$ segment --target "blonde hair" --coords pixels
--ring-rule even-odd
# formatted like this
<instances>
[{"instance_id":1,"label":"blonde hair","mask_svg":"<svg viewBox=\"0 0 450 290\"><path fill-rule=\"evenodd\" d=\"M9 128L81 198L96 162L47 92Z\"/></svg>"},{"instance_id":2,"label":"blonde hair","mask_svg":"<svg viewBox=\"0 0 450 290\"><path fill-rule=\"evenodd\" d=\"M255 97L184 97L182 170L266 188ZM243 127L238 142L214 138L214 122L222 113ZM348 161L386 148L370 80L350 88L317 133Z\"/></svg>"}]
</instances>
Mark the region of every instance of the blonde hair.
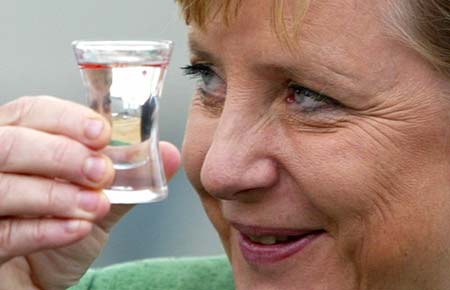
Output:
<instances>
[{"instance_id":1,"label":"blonde hair","mask_svg":"<svg viewBox=\"0 0 450 290\"><path fill-rule=\"evenodd\" d=\"M414 49L438 69L448 77L450 77L450 0L392 0L390 3L390 12L387 17L388 23L401 38L406 43Z\"/></svg>"},{"instance_id":2,"label":"blonde hair","mask_svg":"<svg viewBox=\"0 0 450 290\"><path fill-rule=\"evenodd\" d=\"M450 77L450 0L391 0L389 10L384 12L387 16L389 26L409 45L435 66L438 70ZM226 24L230 22L237 14L242 0L176 0L180 6L183 15L187 23L194 23L203 28L205 27L208 17L215 16L220 13L224 18ZM273 8L273 25L276 31L281 35L281 39L286 39L288 38L285 24L283 20L285 0L272 0ZM301 7L298 22L299 24L307 8L309 0L298 1Z\"/></svg>"},{"instance_id":3,"label":"blonde hair","mask_svg":"<svg viewBox=\"0 0 450 290\"><path fill-rule=\"evenodd\" d=\"M237 16L240 6L243 0L175 0L180 5L182 14L187 24L194 23L203 29L206 25L208 18L214 18L219 14L222 16L225 23L227 25ZM283 16L285 14L286 4L287 0L271 0L272 8L272 23L275 31L280 40L290 47L292 43ZM295 37L299 33L303 17L307 11L310 0L297 1L297 2L295 7L290 7L288 8L298 12L298 16L293 24L294 29L293 32Z\"/></svg>"}]
</instances>

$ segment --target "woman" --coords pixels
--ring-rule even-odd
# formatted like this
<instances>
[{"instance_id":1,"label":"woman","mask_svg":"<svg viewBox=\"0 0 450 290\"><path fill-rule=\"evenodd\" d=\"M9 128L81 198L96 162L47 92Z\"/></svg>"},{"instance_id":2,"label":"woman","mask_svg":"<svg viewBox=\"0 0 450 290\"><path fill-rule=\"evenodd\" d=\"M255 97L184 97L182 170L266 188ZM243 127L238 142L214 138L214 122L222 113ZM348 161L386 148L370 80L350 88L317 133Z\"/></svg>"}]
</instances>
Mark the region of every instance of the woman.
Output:
<instances>
[{"instance_id":1,"label":"woman","mask_svg":"<svg viewBox=\"0 0 450 290\"><path fill-rule=\"evenodd\" d=\"M186 73L199 78L198 89L193 99L183 150L183 159L190 180L198 192L207 214L218 231L231 264L236 290L298 289L319 290L325 289L450 290L450 167L450 100L450 1L355 1L349 0L304 2L295 0L281 1L198 1L178 0L190 29L191 65L185 67ZM0 156L1 180L0 273L1 289L61 289L76 284L105 243L109 229L129 208L110 206L101 194L83 191L87 188L102 188L110 183L114 174L110 162L97 151L108 143L110 129L105 120L82 106L66 112L63 118L55 114L75 105L54 99L34 98L20 100L1 107L0 120L3 145ZM168 262L153 272L135 264L88 275L76 289L126 289L119 281L136 281L134 289L232 289L232 282L223 263L197 260L192 271L189 263ZM178 165L178 153L170 144L162 143L162 150L168 175L172 176ZM43 153L39 158L28 154L32 139L33 147ZM135 276L137 269L148 271L139 277ZM44 218L17 219L24 215ZM189 280L200 280L196 287ZM59 183L48 178L58 177ZM85 124L84 130L75 124Z\"/></svg>"}]
</instances>

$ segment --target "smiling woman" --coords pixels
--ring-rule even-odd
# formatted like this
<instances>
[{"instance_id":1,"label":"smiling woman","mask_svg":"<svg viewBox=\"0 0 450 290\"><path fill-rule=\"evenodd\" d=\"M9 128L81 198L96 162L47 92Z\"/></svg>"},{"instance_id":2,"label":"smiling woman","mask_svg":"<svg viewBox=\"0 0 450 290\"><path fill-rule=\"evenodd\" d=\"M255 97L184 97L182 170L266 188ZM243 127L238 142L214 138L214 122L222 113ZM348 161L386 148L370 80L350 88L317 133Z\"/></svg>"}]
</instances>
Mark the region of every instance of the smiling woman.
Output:
<instances>
[{"instance_id":1,"label":"smiling woman","mask_svg":"<svg viewBox=\"0 0 450 290\"><path fill-rule=\"evenodd\" d=\"M449 82L446 76L450 56L449 1L382 2L364 1L312 1L306 9L291 8L303 1L180 1L186 21L190 25L191 64L185 68L187 74L198 77L198 89L194 99L186 132L183 155L188 176L198 192L208 215L218 231L231 262L237 289L418 289L449 289L450 245L447 238L450 203L449 159Z\"/></svg>"},{"instance_id":2,"label":"smiling woman","mask_svg":"<svg viewBox=\"0 0 450 290\"><path fill-rule=\"evenodd\" d=\"M74 289L176 289L299 290L450 290L450 101L450 36L450 1L399 1L341 0L305 1L287 0L270 1L250 0L222 1L179 0L189 31L191 63L183 68L186 74L197 79L197 88L193 97L182 154L188 178L197 191L206 212L221 239L228 258L149 261L89 272ZM62 112L69 104L44 97L31 105L28 98L1 107L5 144L0 152L0 169L9 178L3 194L8 202L0 202L0 215L17 219L0 221L0 282L15 289L62 289L77 283L106 241L110 229L128 209L115 206L108 212L108 202L94 199L94 193L80 199L79 190L107 186L115 175L106 159L100 166L86 167L79 161L93 156L103 158L98 151L108 143L110 130L106 122L89 110L74 106L60 125L53 119L34 116L45 103L46 112ZM56 143L70 151L56 165L50 153L37 160L26 152L31 140L41 140L35 146L48 146L53 153ZM173 147L163 142L162 149L167 175L172 175L179 164L178 153ZM28 195L10 194L14 190L20 192L30 187L38 188L47 195L46 202L37 203ZM97 138L87 138L93 120L103 124ZM44 216L43 220L24 221L21 216ZM54 201L54 192L64 192L65 199ZM90 213L73 207L77 202ZM79 124L87 124L81 133Z\"/></svg>"}]
</instances>

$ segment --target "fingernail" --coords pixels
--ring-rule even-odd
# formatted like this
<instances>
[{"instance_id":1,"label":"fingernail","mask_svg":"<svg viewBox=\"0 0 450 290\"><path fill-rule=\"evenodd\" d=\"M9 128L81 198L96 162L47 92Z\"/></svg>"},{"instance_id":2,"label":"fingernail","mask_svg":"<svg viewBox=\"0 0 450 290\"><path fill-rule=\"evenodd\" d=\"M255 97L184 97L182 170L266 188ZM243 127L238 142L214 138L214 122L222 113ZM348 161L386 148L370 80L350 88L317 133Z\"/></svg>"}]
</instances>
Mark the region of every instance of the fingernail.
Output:
<instances>
[{"instance_id":1,"label":"fingernail","mask_svg":"<svg viewBox=\"0 0 450 290\"><path fill-rule=\"evenodd\" d=\"M79 207L84 210L90 212L94 212L96 211L98 207L100 202L100 195L94 192L82 192L79 197L78 204Z\"/></svg>"},{"instance_id":2,"label":"fingernail","mask_svg":"<svg viewBox=\"0 0 450 290\"><path fill-rule=\"evenodd\" d=\"M89 119L86 123L85 128L85 132L84 130L85 136L89 139L94 139L98 138L101 134L104 128L104 122L100 120L96 119Z\"/></svg>"},{"instance_id":3,"label":"fingernail","mask_svg":"<svg viewBox=\"0 0 450 290\"><path fill-rule=\"evenodd\" d=\"M101 181L103 178L105 174L106 166L106 162L103 158L97 157L89 157L85 162L83 170L86 177L92 181L97 182Z\"/></svg>"}]
</instances>

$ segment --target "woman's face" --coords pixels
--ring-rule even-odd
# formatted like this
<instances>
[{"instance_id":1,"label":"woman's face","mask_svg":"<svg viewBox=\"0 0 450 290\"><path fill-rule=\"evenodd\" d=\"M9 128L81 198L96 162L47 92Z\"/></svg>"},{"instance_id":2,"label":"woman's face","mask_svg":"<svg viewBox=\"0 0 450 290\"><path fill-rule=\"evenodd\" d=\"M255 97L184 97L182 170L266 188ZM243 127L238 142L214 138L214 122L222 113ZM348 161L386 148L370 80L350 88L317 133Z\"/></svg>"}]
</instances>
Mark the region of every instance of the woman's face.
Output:
<instances>
[{"instance_id":1,"label":"woman's face","mask_svg":"<svg viewBox=\"0 0 450 290\"><path fill-rule=\"evenodd\" d=\"M358 1L354 0L313 1L307 13L298 36L288 45L274 32L271 1L245 0L236 17L227 27L217 15L203 30L191 24L190 41L193 66L186 72L199 76L199 88L193 99L184 147L184 161L189 178L198 192L209 217L218 231L232 263L237 290L393 289L398 290L449 289L450 239L450 125L449 81L434 72L431 66L389 32L382 19L388 8L383 6L385 1ZM292 32L296 8L286 7L286 28ZM287 1L288 6L296 1Z\"/></svg>"}]
</instances>

